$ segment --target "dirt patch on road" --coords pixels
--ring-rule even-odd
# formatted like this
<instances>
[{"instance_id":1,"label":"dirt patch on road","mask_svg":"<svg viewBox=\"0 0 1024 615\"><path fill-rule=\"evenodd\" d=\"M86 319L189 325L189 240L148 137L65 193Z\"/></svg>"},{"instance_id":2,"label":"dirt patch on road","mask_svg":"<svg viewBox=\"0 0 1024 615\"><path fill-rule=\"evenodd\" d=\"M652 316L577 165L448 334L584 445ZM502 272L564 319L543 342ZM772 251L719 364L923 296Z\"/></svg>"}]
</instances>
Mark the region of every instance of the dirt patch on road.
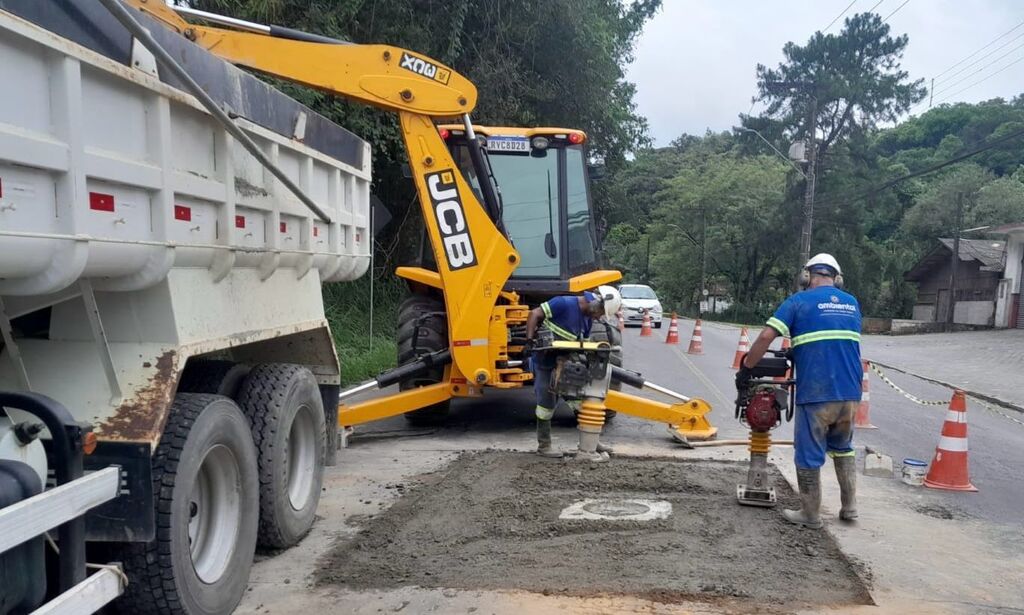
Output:
<instances>
[{"instance_id":1,"label":"dirt patch on road","mask_svg":"<svg viewBox=\"0 0 1024 615\"><path fill-rule=\"evenodd\" d=\"M421 477L421 484L365 526L354 538L340 541L322 561L315 579L319 585L342 585L354 588L390 588L410 585L467 589L516 589L563 595L628 594L664 602L695 600L755 605L823 605L872 604L869 593L827 532L801 530L782 521L778 510L742 507L735 502L735 484L745 481L746 464L618 458L599 466L540 459L530 454L485 452L464 455L442 471ZM560 519L559 514L572 503L587 499L637 499L670 502L671 515L647 521ZM782 505L795 505L795 497L773 467L772 476Z\"/></svg>"}]
</instances>

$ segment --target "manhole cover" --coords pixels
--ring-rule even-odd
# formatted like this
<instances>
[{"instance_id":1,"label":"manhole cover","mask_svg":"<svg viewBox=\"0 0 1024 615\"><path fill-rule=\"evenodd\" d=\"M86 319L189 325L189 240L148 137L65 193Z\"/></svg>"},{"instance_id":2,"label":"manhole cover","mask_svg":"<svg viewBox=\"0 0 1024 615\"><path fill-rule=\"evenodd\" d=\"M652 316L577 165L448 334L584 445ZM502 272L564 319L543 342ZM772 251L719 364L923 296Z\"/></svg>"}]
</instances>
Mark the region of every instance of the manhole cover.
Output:
<instances>
[{"instance_id":1,"label":"manhole cover","mask_svg":"<svg viewBox=\"0 0 1024 615\"><path fill-rule=\"evenodd\" d=\"M574 503L561 511L559 518L575 520L620 520L643 521L667 518L671 513L672 507L670 502L662 500L657 501L641 499L585 499Z\"/></svg>"}]
</instances>

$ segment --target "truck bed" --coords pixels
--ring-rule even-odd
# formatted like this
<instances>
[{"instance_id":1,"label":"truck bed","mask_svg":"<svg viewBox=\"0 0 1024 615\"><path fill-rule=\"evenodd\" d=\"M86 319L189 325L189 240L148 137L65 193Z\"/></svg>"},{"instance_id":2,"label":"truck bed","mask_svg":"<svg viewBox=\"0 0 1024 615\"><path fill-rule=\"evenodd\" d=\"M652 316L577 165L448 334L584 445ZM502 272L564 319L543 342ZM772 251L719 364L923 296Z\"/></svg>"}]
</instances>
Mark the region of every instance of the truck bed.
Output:
<instances>
[{"instance_id":1,"label":"truck bed","mask_svg":"<svg viewBox=\"0 0 1024 615\"><path fill-rule=\"evenodd\" d=\"M154 285L175 267L206 268L222 278L232 267L256 268L264 278L279 268L292 268L301 276L314 269L324 282L358 278L369 266L369 144L259 80L217 58L150 20L150 31L302 189L332 217L331 225L318 219L219 126L195 100L157 70L151 56L94 0L63 1L1 0L3 37L0 41L0 80L19 85L0 100L0 296L38 296L58 293L85 277L99 290L136 290Z\"/></svg>"}]
</instances>

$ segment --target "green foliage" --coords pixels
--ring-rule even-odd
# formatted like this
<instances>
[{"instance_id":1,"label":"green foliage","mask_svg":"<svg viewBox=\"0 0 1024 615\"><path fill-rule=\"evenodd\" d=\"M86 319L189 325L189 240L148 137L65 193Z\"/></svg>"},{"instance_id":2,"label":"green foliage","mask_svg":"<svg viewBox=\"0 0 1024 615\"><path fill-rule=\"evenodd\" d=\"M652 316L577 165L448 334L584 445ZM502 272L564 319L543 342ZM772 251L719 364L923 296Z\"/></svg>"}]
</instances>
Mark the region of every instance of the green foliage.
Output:
<instances>
[{"instance_id":1,"label":"green foliage","mask_svg":"<svg viewBox=\"0 0 1024 615\"><path fill-rule=\"evenodd\" d=\"M777 70L759 69L761 95L770 102L766 117L741 117L746 125L757 128L782 151L798 135L807 112L805 92L789 91L776 94L766 84L777 79L806 80L817 74L820 109L818 125L820 142L812 252L832 252L842 264L848 288L859 298L868 316L909 317L917 289L902 276L933 246L937 237L950 237L954 231L957 193L964 197L962 229L1024 220L1024 151L1019 140L1012 140L963 162L879 191L871 189L909 173L921 171L1024 127L1024 102L996 100L975 104L942 105L887 129L875 125L905 110L921 97L918 85L897 69L906 37L889 37L887 27L858 17L840 36L815 35L806 47L786 46L787 60ZM797 267L797 241L802 219L803 179L752 134L707 134L702 137L683 135L668 148L641 151L631 165L611 176L609 191L617 200L605 213L617 224L606 240L606 255L632 279L639 270L636 247L651 237L650 278L667 305L694 316L700 285L702 209L707 217L706 285L726 288L735 305L727 313L709 317L748 322L760 322L791 289ZM850 53L852 41L864 41L870 31L868 53L876 65L855 65L839 56ZM843 84L869 84L860 90ZM888 94L889 100L871 99Z\"/></svg>"},{"instance_id":2,"label":"green foliage","mask_svg":"<svg viewBox=\"0 0 1024 615\"><path fill-rule=\"evenodd\" d=\"M392 275L378 272L375 277L371 303L370 274L354 282L327 284L323 287L326 316L330 325L341 364L342 380L344 385L355 384L376 376L380 372L395 366L397 357L396 334L398 307L406 292L406 284ZM373 312L372 327L370 318L371 307Z\"/></svg>"}]
</instances>

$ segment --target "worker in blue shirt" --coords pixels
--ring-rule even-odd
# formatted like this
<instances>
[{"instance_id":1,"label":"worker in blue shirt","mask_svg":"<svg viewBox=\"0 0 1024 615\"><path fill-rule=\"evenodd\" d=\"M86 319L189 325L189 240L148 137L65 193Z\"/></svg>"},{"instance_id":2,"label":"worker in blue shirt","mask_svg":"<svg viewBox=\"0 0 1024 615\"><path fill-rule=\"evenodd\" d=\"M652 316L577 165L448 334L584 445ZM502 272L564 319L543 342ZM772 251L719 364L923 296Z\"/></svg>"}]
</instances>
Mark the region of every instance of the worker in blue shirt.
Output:
<instances>
[{"instance_id":1,"label":"worker in blue shirt","mask_svg":"<svg viewBox=\"0 0 1024 615\"><path fill-rule=\"evenodd\" d=\"M791 337L796 384L795 459L801 502L801 510L784 510L783 516L792 523L811 528L820 528L820 470L827 456L832 458L841 492L840 520L851 521L857 518L855 456L852 442L855 414L860 401L863 374L860 353L861 312L857 299L842 290L842 271L835 257L823 253L809 259L801 274L801 286L806 289L791 296L778 308L752 346L737 377L737 383L750 378L747 370L755 366L778 335Z\"/></svg>"},{"instance_id":2,"label":"worker in blue shirt","mask_svg":"<svg viewBox=\"0 0 1024 615\"><path fill-rule=\"evenodd\" d=\"M554 353L542 352L532 353L539 327L548 330L555 340L581 341L589 339L593 322L617 314L622 302L618 290L609 286L600 286L595 293L588 291L580 295L556 296L530 311L526 325L526 343L525 354L531 357L536 402L535 413L537 424L538 456L560 458L564 454L552 447L551 422L558 400L554 392L550 390L551 378L557 358ZM581 430L579 450L576 459L596 462L607 461L612 450L599 442L600 433L588 433Z\"/></svg>"}]
</instances>

